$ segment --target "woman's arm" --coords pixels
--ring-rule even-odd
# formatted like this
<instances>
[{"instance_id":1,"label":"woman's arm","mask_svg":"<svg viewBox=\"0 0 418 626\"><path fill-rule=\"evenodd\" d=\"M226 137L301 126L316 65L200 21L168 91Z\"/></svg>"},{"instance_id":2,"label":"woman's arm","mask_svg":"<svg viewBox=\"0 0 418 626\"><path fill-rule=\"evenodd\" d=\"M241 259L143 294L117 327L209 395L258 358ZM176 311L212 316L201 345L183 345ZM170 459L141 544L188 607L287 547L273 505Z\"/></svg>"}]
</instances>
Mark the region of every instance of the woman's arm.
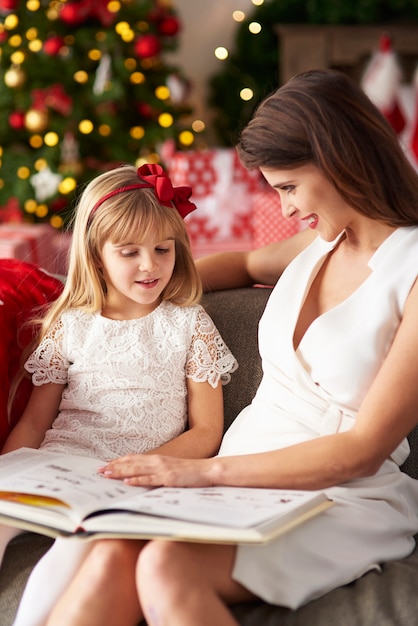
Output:
<instances>
[{"instance_id":1,"label":"woman's arm","mask_svg":"<svg viewBox=\"0 0 418 626\"><path fill-rule=\"evenodd\" d=\"M43 385L34 387L27 405L21 417L9 435L1 452L2 454L21 447L25 447L38 448L43 440L46 432L51 426L58 413L59 406L65 385L51 383L47 383Z\"/></svg>"},{"instance_id":2,"label":"woman's arm","mask_svg":"<svg viewBox=\"0 0 418 626\"><path fill-rule=\"evenodd\" d=\"M188 429L174 439L147 454L159 454L184 458L202 458L211 456L217 453L222 439L224 421L223 416L223 394L221 381L214 389L208 382L196 382L189 378L187 380L188 394Z\"/></svg>"},{"instance_id":3,"label":"woman's arm","mask_svg":"<svg viewBox=\"0 0 418 626\"><path fill-rule=\"evenodd\" d=\"M350 431L320 437L282 449L257 454L196 460L183 460L156 456L151 462L143 464L140 459L134 457L109 464L104 470L111 478L132 477L131 484L181 486L225 485L307 489L319 489L374 474L418 422L418 334L416 330L416 320L418 316L418 284L415 284L408 299L401 324L388 354L369 390L357 416L355 424Z\"/></svg>"},{"instance_id":4,"label":"woman's arm","mask_svg":"<svg viewBox=\"0 0 418 626\"><path fill-rule=\"evenodd\" d=\"M274 285L286 267L316 236L313 231L306 229L288 239L273 243L267 246L246 252L229 252L219 253L197 259L196 264L203 283L204 291L211 291L248 286L255 284Z\"/></svg>"}]
</instances>

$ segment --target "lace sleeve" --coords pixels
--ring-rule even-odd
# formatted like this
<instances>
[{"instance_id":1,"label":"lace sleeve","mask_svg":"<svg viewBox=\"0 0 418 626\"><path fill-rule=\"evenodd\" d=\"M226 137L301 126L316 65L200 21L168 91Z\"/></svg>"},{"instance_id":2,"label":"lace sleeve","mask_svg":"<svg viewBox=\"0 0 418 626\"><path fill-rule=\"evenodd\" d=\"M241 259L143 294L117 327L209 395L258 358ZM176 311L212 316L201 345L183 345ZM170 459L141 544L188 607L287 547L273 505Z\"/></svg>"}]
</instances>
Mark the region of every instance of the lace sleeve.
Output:
<instances>
[{"instance_id":1,"label":"lace sleeve","mask_svg":"<svg viewBox=\"0 0 418 626\"><path fill-rule=\"evenodd\" d=\"M64 356L63 351L64 327L61 318L54 325L44 338L40 344L27 360L25 364L25 369L32 374L32 383L37 386L51 382L58 384L66 384L69 363Z\"/></svg>"},{"instance_id":2,"label":"lace sleeve","mask_svg":"<svg viewBox=\"0 0 418 626\"><path fill-rule=\"evenodd\" d=\"M223 340L212 320L206 313L203 308L199 308L189 351L189 355L186 370L186 376L197 382L208 382L212 387L216 387L220 379L222 384L227 384L230 380L230 373L234 372L238 367L238 363Z\"/></svg>"}]
</instances>

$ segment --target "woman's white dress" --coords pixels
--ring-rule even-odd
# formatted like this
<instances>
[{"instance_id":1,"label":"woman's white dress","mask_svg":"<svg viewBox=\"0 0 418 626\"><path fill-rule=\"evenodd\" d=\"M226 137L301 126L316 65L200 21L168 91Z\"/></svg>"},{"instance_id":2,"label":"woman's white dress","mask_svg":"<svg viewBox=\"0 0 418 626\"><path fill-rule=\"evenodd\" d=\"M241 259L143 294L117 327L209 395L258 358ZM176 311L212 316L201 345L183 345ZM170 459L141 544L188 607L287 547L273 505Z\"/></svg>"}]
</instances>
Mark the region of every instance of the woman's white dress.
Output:
<instances>
[{"instance_id":1,"label":"woman's white dress","mask_svg":"<svg viewBox=\"0 0 418 626\"><path fill-rule=\"evenodd\" d=\"M263 379L252 404L243 410L225 435L219 454L232 455L271 450L351 428L359 408L390 347L400 322L407 297L418 275L418 227L403 227L396 230L382 243L369 262L371 273L359 288L347 299L315 320L307 330L297 350L293 346L294 330L304 299L315 276L335 242L330 244L318 238L287 268L273 291L260 324L259 343L263 364ZM418 482L398 470L409 454L409 443L405 439L375 476L356 480L325 490L337 504L319 516L263 547L238 547L233 577L267 602L294 608L360 576L385 561L407 556L414 548L413 536L418 530Z\"/></svg>"}]
</instances>

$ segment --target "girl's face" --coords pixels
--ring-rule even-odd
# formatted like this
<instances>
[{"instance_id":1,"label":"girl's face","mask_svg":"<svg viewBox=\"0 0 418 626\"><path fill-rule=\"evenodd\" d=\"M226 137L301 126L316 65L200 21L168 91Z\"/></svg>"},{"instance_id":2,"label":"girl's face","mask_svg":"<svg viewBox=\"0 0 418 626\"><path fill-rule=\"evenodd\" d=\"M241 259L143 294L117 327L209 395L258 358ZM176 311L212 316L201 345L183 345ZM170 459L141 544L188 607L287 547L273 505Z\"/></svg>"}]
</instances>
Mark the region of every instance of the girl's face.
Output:
<instances>
[{"instance_id":1,"label":"girl's face","mask_svg":"<svg viewBox=\"0 0 418 626\"><path fill-rule=\"evenodd\" d=\"M157 240L155 235L151 233L142 242L128 241L116 244L109 240L104 244L102 252L102 265L107 288L106 305L101 314L116 319L133 319L146 315L155 309L161 301L161 294L171 279L175 264L175 239L170 237L162 241Z\"/></svg>"},{"instance_id":2,"label":"girl's face","mask_svg":"<svg viewBox=\"0 0 418 626\"><path fill-rule=\"evenodd\" d=\"M279 192L281 201L282 213L285 218L295 217L301 220L312 229L316 230L325 241L333 241L344 229L348 227L358 214L354 209L347 204L331 183L316 166L309 164L292 169L278 169L260 168L262 173L270 185Z\"/></svg>"}]
</instances>

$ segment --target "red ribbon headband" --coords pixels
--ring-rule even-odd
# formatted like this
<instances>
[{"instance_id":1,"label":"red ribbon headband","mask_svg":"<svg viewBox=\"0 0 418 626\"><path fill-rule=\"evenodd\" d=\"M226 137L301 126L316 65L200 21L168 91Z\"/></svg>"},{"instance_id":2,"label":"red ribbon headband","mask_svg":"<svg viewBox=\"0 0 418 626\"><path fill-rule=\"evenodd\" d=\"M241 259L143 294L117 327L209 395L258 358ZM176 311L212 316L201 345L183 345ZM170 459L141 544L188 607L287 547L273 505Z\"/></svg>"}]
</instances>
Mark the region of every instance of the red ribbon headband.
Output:
<instances>
[{"instance_id":1,"label":"red ribbon headband","mask_svg":"<svg viewBox=\"0 0 418 626\"><path fill-rule=\"evenodd\" d=\"M161 166L157 164L146 164L138 168L137 173L138 177L146 182L126 186L115 189L104 196L95 204L91 212L89 222L98 208L108 199L120 193L134 189L147 188L153 188L157 199L164 206L176 208L182 218L186 216L197 208L195 204L189 200L192 193L191 188L187 186L173 187L170 179Z\"/></svg>"}]
</instances>

